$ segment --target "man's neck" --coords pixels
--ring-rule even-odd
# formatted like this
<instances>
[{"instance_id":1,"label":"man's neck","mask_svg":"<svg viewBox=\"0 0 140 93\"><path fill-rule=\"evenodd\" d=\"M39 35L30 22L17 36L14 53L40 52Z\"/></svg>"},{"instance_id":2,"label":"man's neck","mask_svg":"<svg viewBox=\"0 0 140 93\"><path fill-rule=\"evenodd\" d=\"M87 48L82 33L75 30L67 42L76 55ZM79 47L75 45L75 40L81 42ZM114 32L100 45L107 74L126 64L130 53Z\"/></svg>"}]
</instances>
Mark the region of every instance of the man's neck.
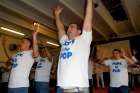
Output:
<instances>
[{"instance_id":1,"label":"man's neck","mask_svg":"<svg viewBox=\"0 0 140 93\"><path fill-rule=\"evenodd\" d=\"M118 60L122 58L120 57L116 57L118 58L114 58L112 59Z\"/></svg>"},{"instance_id":2,"label":"man's neck","mask_svg":"<svg viewBox=\"0 0 140 93\"><path fill-rule=\"evenodd\" d=\"M31 49L20 49L21 53L23 51L29 51Z\"/></svg>"},{"instance_id":3,"label":"man's neck","mask_svg":"<svg viewBox=\"0 0 140 93\"><path fill-rule=\"evenodd\" d=\"M77 37L81 35L77 35L75 36L68 36L69 41L70 40L73 40Z\"/></svg>"}]
</instances>

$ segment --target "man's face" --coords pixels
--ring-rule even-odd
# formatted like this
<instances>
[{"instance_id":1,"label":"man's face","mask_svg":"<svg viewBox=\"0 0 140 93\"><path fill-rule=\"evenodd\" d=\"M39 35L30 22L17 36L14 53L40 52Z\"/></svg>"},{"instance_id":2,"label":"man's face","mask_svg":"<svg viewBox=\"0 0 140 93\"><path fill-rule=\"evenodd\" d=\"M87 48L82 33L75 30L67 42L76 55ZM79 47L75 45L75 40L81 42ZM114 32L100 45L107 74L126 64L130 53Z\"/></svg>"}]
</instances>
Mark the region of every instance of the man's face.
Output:
<instances>
[{"instance_id":1,"label":"man's face","mask_svg":"<svg viewBox=\"0 0 140 93\"><path fill-rule=\"evenodd\" d=\"M80 30L78 30L78 28L77 24L70 24L67 31L67 34L69 38L73 38L79 35L80 35Z\"/></svg>"},{"instance_id":2,"label":"man's face","mask_svg":"<svg viewBox=\"0 0 140 93\"><path fill-rule=\"evenodd\" d=\"M29 41L26 39L22 39L19 45L19 46L21 50L26 50L30 49L30 43L31 45L30 41Z\"/></svg>"},{"instance_id":3,"label":"man's face","mask_svg":"<svg viewBox=\"0 0 140 93\"><path fill-rule=\"evenodd\" d=\"M112 54L114 58L120 58L121 53L118 51L113 51Z\"/></svg>"}]
</instances>

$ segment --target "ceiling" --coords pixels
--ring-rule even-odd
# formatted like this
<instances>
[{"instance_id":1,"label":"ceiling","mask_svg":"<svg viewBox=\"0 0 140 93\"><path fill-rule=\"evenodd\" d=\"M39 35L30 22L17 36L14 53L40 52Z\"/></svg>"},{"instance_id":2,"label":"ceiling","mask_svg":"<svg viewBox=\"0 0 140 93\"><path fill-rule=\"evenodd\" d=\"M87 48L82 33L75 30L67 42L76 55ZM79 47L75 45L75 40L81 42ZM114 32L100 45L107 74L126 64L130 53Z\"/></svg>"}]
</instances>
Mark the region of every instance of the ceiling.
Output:
<instances>
[{"instance_id":1,"label":"ceiling","mask_svg":"<svg viewBox=\"0 0 140 93\"><path fill-rule=\"evenodd\" d=\"M31 33L33 30L33 22L35 21L40 23L40 38L42 38L45 40L53 42L58 43L57 36L57 31L53 14L53 10L58 4L64 7L64 11L62 13L62 18L66 27L68 24L72 23L76 23L82 26L82 22L84 17L84 14L85 0L0 0L0 26L4 26L8 28L17 30L20 32L27 34ZM94 4L95 6L94 10L93 27L93 41L108 40L114 38L119 38L137 35L138 34L140 34L140 12L139 14L140 6L140 0L94 0ZM4 31L0 31L0 32L4 33Z\"/></svg>"}]
</instances>

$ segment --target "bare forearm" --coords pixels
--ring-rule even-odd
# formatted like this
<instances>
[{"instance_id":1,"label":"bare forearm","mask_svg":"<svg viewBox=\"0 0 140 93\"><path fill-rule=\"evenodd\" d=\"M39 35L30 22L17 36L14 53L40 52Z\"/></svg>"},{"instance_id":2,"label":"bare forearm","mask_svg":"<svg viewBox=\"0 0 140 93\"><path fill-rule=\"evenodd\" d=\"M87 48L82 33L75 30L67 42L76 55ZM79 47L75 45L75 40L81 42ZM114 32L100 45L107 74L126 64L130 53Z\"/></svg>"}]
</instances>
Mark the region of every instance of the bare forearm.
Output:
<instances>
[{"instance_id":1,"label":"bare forearm","mask_svg":"<svg viewBox=\"0 0 140 93\"><path fill-rule=\"evenodd\" d=\"M9 71L11 69L7 68L9 67L4 64L0 66L0 68L1 68L6 71Z\"/></svg>"},{"instance_id":2,"label":"bare forearm","mask_svg":"<svg viewBox=\"0 0 140 93\"><path fill-rule=\"evenodd\" d=\"M45 53L49 60L52 61L52 57L48 49L46 47L45 49Z\"/></svg>"},{"instance_id":3,"label":"bare forearm","mask_svg":"<svg viewBox=\"0 0 140 93\"><path fill-rule=\"evenodd\" d=\"M6 42L4 38L2 42L3 44L2 43L3 47L6 57L9 59L10 57L6 48ZM5 38L5 37L4 37Z\"/></svg>"},{"instance_id":4,"label":"bare forearm","mask_svg":"<svg viewBox=\"0 0 140 93\"><path fill-rule=\"evenodd\" d=\"M85 16L83 27L83 29L87 31L91 31L92 29L92 25L93 11L93 4L92 0L87 0L87 4Z\"/></svg>"},{"instance_id":5,"label":"bare forearm","mask_svg":"<svg viewBox=\"0 0 140 93\"><path fill-rule=\"evenodd\" d=\"M39 54L38 50L37 37L33 35L33 57L37 57Z\"/></svg>"},{"instance_id":6,"label":"bare forearm","mask_svg":"<svg viewBox=\"0 0 140 93\"><path fill-rule=\"evenodd\" d=\"M129 65L134 64L134 61L129 58L130 57L124 56L123 57L126 61L127 59L128 64L131 64Z\"/></svg>"},{"instance_id":7,"label":"bare forearm","mask_svg":"<svg viewBox=\"0 0 140 93\"><path fill-rule=\"evenodd\" d=\"M56 20L56 24L58 31L59 39L61 39L61 37L65 34L64 25L62 21L60 19L60 15L55 15Z\"/></svg>"}]
</instances>

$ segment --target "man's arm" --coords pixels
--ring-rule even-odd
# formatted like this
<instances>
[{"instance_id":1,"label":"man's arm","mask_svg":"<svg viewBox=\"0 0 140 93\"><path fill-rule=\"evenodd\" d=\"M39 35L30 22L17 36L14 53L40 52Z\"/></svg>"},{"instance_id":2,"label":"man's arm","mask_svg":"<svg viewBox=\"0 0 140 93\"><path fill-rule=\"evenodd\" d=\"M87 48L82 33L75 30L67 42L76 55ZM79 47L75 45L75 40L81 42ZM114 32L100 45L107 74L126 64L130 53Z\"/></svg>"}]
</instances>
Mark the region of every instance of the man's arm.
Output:
<instances>
[{"instance_id":1,"label":"man's arm","mask_svg":"<svg viewBox=\"0 0 140 93\"><path fill-rule=\"evenodd\" d=\"M92 25L93 11L93 2L92 1L94 0L87 0L87 4L86 8L85 17L83 25L83 30L88 31L92 31Z\"/></svg>"},{"instance_id":2,"label":"man's arm","mask_svg":"<svg viewBox=\"0 0 140 93\"><path fill-rule=\"evenodd\" d=\"M44 48L44 49L46 56L47 58L48 56L49 61L53 62L52 61L52 57L48 49L46 48Z\"/></svg>"},{"instance_id":3,"label":"man's arm","mask_svg":"<svg viewBox=\"0 0 140 93\"><path fill-rule=\"evenodd\" d=\"M9 69L8 67L5 63L1 65L0 68L4 70L5 71L10 71L10 67Z\"/></svg>"},{"instance_id":4,"label":"man's arm","mask_svg":"<svg viewBox=\"0 0 140 93\"><path fill-rule=\"evenodd\" d=\"M59 6L57 6L54 11L55 18L56 22L56 24L58 31L58 33L59 41L65 33L64 25L61 19L60 20L60 15L63 9L64 8L62 8Z\"/></svg>"},{"instance_id":5,"label":"man's arm","mask_svg":"<svg viewBox=\"0 0 140 93\"><path fill-rule=\"evenodd\" d=\"M132 61L134 60L126 56L123 56L123 58L127 61L129 65L133 66L138 67L140 68L140 66L134 63L136 62Z\"/></svg>"},{"instance_id":6,"label":"man's arm","mask_svg":"<svg viewBox=\"0 0 140 93\"><path fill-rule=\"evenodd\" d=\"M37 41L37 37L39 26L39 24L38 23L34 23L34 31L32 35L33 37L33 57L38 57L39 56L38 45Z\"/></svg>"},{"instance_id":7,"label":"man's arm","mask_svg":"<svg viewBox=\"0 0 140 93\"><path fill-rule=\"evenodd\" d=\"M127 57L124 49L121 49L121 52L122 56L128 63L129 64L131 65L135 63L134 62L131 58Z\"/></svg>"},{"instance_id":8,"label":"man's arm","mask_svg":"<svg viewBox=\"0 0 140 93\"><path fill-rule=\"evenodd\" d=\"M135 64L133 60L126 56L123 56L123 58L129 63L127 64L134 65Z\"/></svg>"},{"instance_id":9,"label":"man's arm","mask_svg":"<svg viewBox=\"0 0 140 93\"><path fill-rule=\"evenodd\" d=\"M52 61L52 56L48 49L47 50L46 43L42 41L41 40L41 44L43 45L43 52L45 52L45 56L48 57L49 61Z\"/></svg>"},{"instance_id":10,"label":"man's arm","mask_svg":"<svg viewBox=\"0 0 140 93\"><path fill-rule=\"evenodd\" d=\"M7 58L10 59L12 57L10 57L6 48L6 38L7 37L3 36L2 41L3 48Z\"/></svg>"},{"instance_id":11,"label":"man's arm","mask_svg":"<svg viewBox=\"0 0 140 93\"><path fill-rule=\"evenodd\" d=\"M11 60L11 57L10 57L6 48L6 39L5 35L2 39L2 42L3 48L7 58L8 58L6 62L9 62L10 65L11 61L10 63ZM6 64L7 63L3 64L0 68L2 68L7 71L10 70Z\"/></svg>"}]
</instances>

